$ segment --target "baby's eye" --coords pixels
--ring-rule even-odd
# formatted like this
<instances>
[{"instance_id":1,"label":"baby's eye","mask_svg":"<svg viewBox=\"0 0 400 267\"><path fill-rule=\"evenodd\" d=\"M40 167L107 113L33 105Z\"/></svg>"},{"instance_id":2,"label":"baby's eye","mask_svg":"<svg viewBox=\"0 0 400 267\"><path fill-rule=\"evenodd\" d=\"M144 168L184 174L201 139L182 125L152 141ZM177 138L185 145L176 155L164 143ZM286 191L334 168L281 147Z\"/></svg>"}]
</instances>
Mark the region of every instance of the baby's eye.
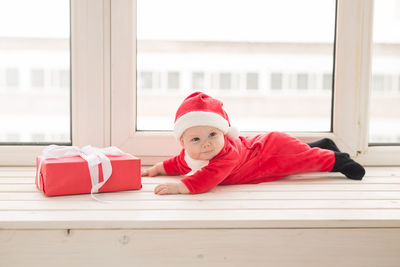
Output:
<instances>
[{"instance_id":1,"label":"baby's eye","mask_svg":"<svg viewBox=\"0 0 400 267\"><path fill-rule=\"evenodd\" d=\"M200 138L196 137L191 139L192 142L196 142L200 140Z\"/></svg>"},{"instance_id":2,"label":"baby's eye","mask_svg":"<svg viewBox=\"0 0 400 267\"><path fill-rule=\"evenodd\" d=\"M208 135L211 137L213 137L217 135L217 133L216 132L212 132Z\"/></svg>"}]
</instances>

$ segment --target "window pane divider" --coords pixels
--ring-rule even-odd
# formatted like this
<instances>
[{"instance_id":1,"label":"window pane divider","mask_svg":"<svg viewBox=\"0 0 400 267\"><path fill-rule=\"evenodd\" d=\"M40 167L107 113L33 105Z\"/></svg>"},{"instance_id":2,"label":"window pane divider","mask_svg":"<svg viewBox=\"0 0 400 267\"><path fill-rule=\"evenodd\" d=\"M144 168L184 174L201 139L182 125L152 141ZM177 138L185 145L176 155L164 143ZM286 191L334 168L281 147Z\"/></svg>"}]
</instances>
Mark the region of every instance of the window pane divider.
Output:
<instances>
[{"instance_id":1,"label":"window pane divider","mask_svg":"<svg viewBox=\"0 0 400 267\"><path fill-rule=\"evenodd\" d=\"M371 69L372 15L373 2L369 0L363 0L351 1L339 0L338 5L336 52L335 79L334 102L334 118L333 131L338 140L339 145L347 151L354 157L367 152L368 148L368 122L369 114L368 110L369 98L369 80Z\"/></svg>"}]
</instances>

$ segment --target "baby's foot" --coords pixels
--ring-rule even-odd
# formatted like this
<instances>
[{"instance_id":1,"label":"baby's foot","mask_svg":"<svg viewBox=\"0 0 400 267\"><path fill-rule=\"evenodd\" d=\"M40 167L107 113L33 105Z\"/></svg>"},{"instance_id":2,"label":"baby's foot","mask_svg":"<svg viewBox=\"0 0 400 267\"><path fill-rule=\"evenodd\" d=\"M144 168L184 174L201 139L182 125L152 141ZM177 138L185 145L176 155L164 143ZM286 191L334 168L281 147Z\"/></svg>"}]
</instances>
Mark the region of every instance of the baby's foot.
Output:
<instances>
[{"instance_id":1,"label":"baby's foot","mask_svg":"<svg viewBox=\"0 0 400 267\"><path fill-rule=\"evenodd\" d=\"M313 142L307 144L311 147L316 147L324 149L332 150L333 151L340 152L339 148L336 145L333 140L332 140L328 138L323 138L323 139Z\"/></svg>"},{"instance_id":2,"label":"baby's foot","mask_svg":"<svg viewBox=\"0 0 400 267\"><path fill-rule=\"evenodd\" d=\"M346 176L347 178L355 180L360 180L364 177L365 173L365 169L358 163L351 159L347 153L335 152L335 163L333 168L330 172L340 172Z\"/></svg>"}]
</instances>

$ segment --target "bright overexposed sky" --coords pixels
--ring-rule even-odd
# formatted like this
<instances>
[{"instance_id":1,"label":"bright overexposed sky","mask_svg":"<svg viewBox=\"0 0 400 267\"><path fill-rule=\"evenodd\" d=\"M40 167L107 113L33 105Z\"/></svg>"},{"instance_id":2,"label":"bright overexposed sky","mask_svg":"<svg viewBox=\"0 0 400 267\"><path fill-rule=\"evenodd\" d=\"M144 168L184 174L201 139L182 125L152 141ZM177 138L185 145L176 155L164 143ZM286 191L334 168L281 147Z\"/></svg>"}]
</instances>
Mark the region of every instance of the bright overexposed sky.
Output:
<instances>
[{"instance_id":1,"label":"bright overexposed sky","mask_svg":"<svg viewBox=\"0 0 400 267\"><path fill-rule=\"evenodd\" d=\"M70 14L69 0L0 0L0 36L9 37L38 37L61 38L69 38L70 28L69 12Z\"/></svg>"},{"instance_id":2,"label":"bright overexposed sky","mask_svg":"<svg viewBox=\"0 0 400 267\"><path fill-rule=\"evenodd\" d=\"M274 41L291 42L295 41L314 42L332 42L334 32L335 0L226 0L143 0L138 0L138 39L199 40L236 41L244 41L257 42Z\"/></svg>"},{"instance_id":3,"label":"bright overexposed sky","mask_svg":"<svg viewBox=\"0 0 400 267\"><path fill-rule=\"evenodd\" d=\"M335 0L201 0L138 0L138 39L197 40L237 41L274 42L333 42ZM375 0L374 40L378 42L393 43L400 43L400 0Z\"/></svg>"},{"instance_id":4,"label":"bright overexposed sky","mask_svg":"<svg viewBox=\"0 0 400 267\"><path fill-rule=\"evenodd\" d=\"M172 0L137 0L138 9L138 39L193 40L269 42L333 42L335 0ZM69 0L0 0L0 36L13 37L41 37L68 38L70 30L69 9ZM375 0L375 7L374 40L378 42L400 43L400 0Z\"/></svg>"}]
</instances>

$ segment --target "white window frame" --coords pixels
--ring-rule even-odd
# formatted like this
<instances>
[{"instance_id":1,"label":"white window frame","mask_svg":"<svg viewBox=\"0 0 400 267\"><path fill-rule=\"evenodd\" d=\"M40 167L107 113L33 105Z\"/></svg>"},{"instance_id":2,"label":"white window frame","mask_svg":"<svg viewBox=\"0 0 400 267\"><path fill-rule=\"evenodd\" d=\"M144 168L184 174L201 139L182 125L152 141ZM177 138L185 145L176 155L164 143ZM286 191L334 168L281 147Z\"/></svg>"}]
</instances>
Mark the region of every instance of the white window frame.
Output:
<instances>
[{"instance_id":1,"label":"white window frame","mask_svg":"<svg viewBox=\"0 0 400 267\"><path fill-rule=\"evenodd\" d=\"M373 22L373 0L338 0L336 43L335 85L334 101L333 133L305 133L301 134L289 133L306 142L321 138L328 137L334 139L340 147L365 165L400 165L399 147L368 147L368 110L370 89L372 28ZM140 132L135 130L136 110L136 75L136 1L124 0L112 0L112 36L111 43L112 53L111 88L112 110L111 143L140 157L144 164L152 164L167 157L174 155L179 152L180 148L178 143L171 132ZM172 121L175 114L171 114ZM241 133L250 135L255 133Z\"/></svg>"},{"instance_id":2,"label":"white window frame","mask_svg":"<svg viewBox=\"0 0 400 267\"><path fill-rule=\"evenodd\" d=\"M96 0L71 0L71 52L72 104L71 108L72 116L72 145L79 146L90 145L102 147L110 145L110 9L111 1L107 0L100 1ZM0 166L31 166L36 164L35 160L37 155L40 155L45 146L39 146L25 145L17 146L0 146Z\"/></svg>"},{"instance_id":3,"label":"white window frame","mask_svg":"<svg viewBox=\"0 0 400 267\"><path fill-rule=\"evenodd\" d=\"M136 0L71 0L72 76L72 144L78 146L90 144L96 146L114 145L141 158L143 164L152 164L178 153L181 148L171 132L141 132L136 129ZM364 165L400 165L400 146L368 147L368 112L370 90L373 5L373 0L338 0L338 9L336 39L336 50L333 133L289 133L305 142L326 137L332 138L345 151L349 153ZM40 154L44 146L0 146L0 165L34 165L36 156ZM243 135L255 135L243 131ZM175 118L173 113L171 119Z\"/></svg>"}]
</instances>

